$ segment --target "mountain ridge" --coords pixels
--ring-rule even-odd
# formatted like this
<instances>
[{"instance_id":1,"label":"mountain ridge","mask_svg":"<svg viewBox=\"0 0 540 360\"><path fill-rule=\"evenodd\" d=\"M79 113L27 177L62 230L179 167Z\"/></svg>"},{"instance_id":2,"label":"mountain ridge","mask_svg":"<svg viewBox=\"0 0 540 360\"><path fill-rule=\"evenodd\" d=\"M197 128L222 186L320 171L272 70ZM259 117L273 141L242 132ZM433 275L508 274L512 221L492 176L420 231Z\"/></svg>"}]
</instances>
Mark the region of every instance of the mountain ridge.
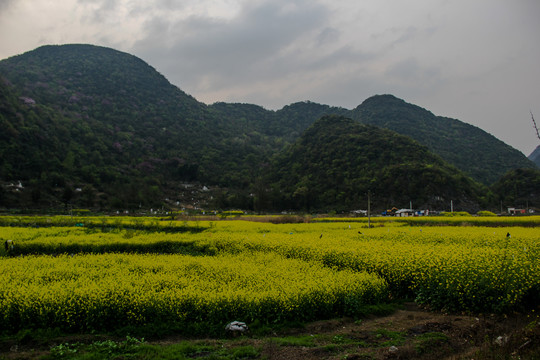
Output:
<instances>
[{"instance_id":1,"label":"mountain ridge","mask_svg":"<svg viewBox=\"0 0 540 360\"><path fill-rule=\"evenodd\" d=\"M365 123L387 128L411 137L423 144L450 163L464 171L473 178L486 184L492 184L501 176L513 169L521 167L534 168L531 162L520 152L479 128L456 119L438 116L416 105L407 103L403 100L391 95L376 95L367 99L359 106L353 110L353 118Z\"/></svg>"},{"instance_id":2,"label":"mountain ridge","mask_svg":"<svg viewBox=\"0 0 540 360\"><path fill-rule=\"evenodd\" d=\"M0 113L0 119L10 131L20 132L29 140L23 147L16 136L0 143L1 164L0 179L5 182L18 180L31 181L38 190L32 199L37 205L61 198L65 204L71 201L69 187L87 190L90 205L103 204L132 207L142 204L158 205L159 196L178 196L180 182L196 182L235 190L226 197L243 199L235 204L250 204L249 195L264 176L272 157L297 140L307 128L324 115L346 116L361 122L395 123L397 119L386 116L385 112L395 113L407 120L419 119L417 123L439 121L455 124L454 119L442 120L424 109L387 95L373 96L352 110L305 101L291 104L274 111L251 104L233 104L220 102L209 105L201 103L172 84L148 64L132 55L112 49L83 44L46 46L0 61L3 91L12 93L6 101L5 111ZM490 151L514 158L513 165L522 163L524 156L519 157L513 152L505 155L505 147L495 142ZM481 158L474 165L484 169L486 160ZM493 178L505 173L506 169L498 169ZM470 152L465 152L462 158L474 159ZM533 164L525 161L525 168ZM492 175L494 169L486 169Z\"/></svg>"},{"instance_id":3,"label":"mountain ridge","mask_svg":"<svg viewBox=\"0 0 540 360\"><path fill-rule=\"evenodd\" d=\"M307 212L313 208L323 212L328 204L334 209L343 210L350 209L364 202L367 192L373 193L374 203L378 208L390 208L395 204L407 204L414 199L416 205L422 208L438 208L453 199L459 202L459 206L468 210L479 209L482 187L411 138L387 129L359 123L343 116L327 115L319 119L306 130L296 142L274 159L274 182L286 195L280 207L290 207L299 202Z\"/></svg>"}]
</instances>

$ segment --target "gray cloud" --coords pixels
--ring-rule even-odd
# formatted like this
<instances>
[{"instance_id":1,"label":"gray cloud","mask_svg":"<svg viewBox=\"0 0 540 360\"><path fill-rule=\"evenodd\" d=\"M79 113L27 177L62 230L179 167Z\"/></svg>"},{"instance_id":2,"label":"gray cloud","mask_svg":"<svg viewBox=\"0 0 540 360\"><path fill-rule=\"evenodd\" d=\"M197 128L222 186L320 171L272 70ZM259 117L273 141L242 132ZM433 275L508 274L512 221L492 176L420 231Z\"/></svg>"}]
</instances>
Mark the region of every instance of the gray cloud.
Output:
<instances>
[{"instance_id":1,"label":"gray cloud","mask_svg":"<svg viewBox=\"0 0 540 360\"><path fill-rule=\"evenodd\" d=\"M428 66L423 66L415 57L411 57L399 61L391 66L385 73L386 78L392 79L397 83L404 83L410 88L415 88L413 87L422 88L429 87L442 81L441 76L441 70L437 68Z\"/></svg>"},{"instance_id":2,"label":"gray cloud","mask_svg":"<svg viewBox=\"0 0 540 360\"><path fill-rule=\"evenodd\" d=\"M15 2L15 0L0 0L0 9L4 9L8 8L11 4Z\"/></svg>"},{"instance_id":3,"label":"gray cloud","mask_svg":"<svg viewBox=\"0 0 540 360\"><path fill-rule=\"evenodd\" d=\"M118 11L120 5L118 0L77 0L78 4L86 8L91 9L91 11L84 11L82 20L87 22L96 23L102 23L106 21L108 17Z\"/></svg>"},{"instance_id":4,"label":"gray cloud","mask_svg":"<svg viewBox=\"0 0 540 360\"><path fill-rule=\"evenodd\" d=\"M296 59L302 51L300 46L298 51L289 52L286 50L311 32L319 33L318 29L325 21L327 17L324 7L312 1L304 0L291 1L269 1L247 6L235 17L229 20L197 16L174 22L157 17L148 21L144 27L149 36L135 44L134 48L149 57L157 52L165 55L161 64L166 69L178 68L184 81L189 82L197 82L197 78L204 75L206 79L211 78L212 86L220 88L236 82L250 81L276 76L275 71L279 71L279 59L286 55ZM285 12L286 6L291 4L296 5Z\"/></svg>"},{"instance_id":5,"label":"gray cloud","mask_svg":"<svg viewBox=\"0 0 540 360\"><path fill-rule=\"evenodd\" d=\"M322 46L330 44L339 41L340 33L340 31L334 28L328 27L326 27L321 31L317 37L317 42L319 46Z\"/></svg>"},{"instance_id":6,"label":"gray cloud","mask_svg":"<svg viewBox=\"0 0 540 360\"><path fill-rule=\"evenodd\" d=\"M248 102L276 109L296 101L307 100L352 108L374 94L389 93L426 108L438 115L453 117L480 127L525 152L530 153L539 143L531 127L529 109L539 118L540 80L540 47L536 46L540 27L540 1L478 0L474 1L418 0L399 2L392 0L140 0L66 0L58 3L45 0L0 0L0 33L12 35L0 37L0 58L15 55L47 43L85 42L112 47L141 57L181 89L206 102L225 101Z\"/></svg>"}]
</instances>

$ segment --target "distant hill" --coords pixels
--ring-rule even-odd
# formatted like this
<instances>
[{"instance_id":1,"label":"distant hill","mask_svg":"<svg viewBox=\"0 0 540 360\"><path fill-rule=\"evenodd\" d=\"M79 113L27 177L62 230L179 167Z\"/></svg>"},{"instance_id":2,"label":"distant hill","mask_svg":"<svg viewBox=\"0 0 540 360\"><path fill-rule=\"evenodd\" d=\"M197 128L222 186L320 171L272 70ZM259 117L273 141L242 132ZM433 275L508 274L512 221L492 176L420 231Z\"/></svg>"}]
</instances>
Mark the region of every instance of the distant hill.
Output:
<instances>
[{"instance_id":1,"label":"distant hill","mask_svg":"<svg viewBox=\"0 0 540 360\"><path fill-rule=\"evenodd\" d=\"M323 211L330 209L347 210L366 207L368 190L372 192L374 205L382 209L390 208L394 206L407 207L412 200L418 208L444 208L449 206L451 200L460 202L459 206L471 210L478 209L480 197L483 191L482 187L432 153L425 147L410 138L388 130L369 125L360 124L350 119L339 116L325 116L308 128L293 145L275 158L272 171L273 187L283 194L279 208L286 208Z\"/></svg>"},{"instance_id":2,"label":"distant hill","mask_svg":"<svg viewBox=\"0 0 540 360\"><path fill-rule=\"evenodd\" d=\"M0 151L4 165L0 170L1 180L31 182L44 193L60 193L87 186L92 194L86 205L109 204L122 208L135 207L141 204L161 204L165 192L174 193L178 183L196 181L224 186L249 187L253 169L274 150L273 140L257 131L272 113L254 105L222 104L206 106L172 85L153 68L134 56L111 49L87 45L43 46L33 51L0 62L0 74L4 75L3 89L11 95L9 102L13 113L3 118L14 129L32 131L33 137L17 137L0 144ZM36 196L36 205L43 204L45 200ZM49 116L40 116L38 112L46 112Z\"/></svg>"},{"instance_id":3,"label":"distant hill","mask_svg":"<svg viewBox=\"0 0 540 360\"><path fill-rule=\"evenodd\" d=\"M499 179L491 188L498 201L503 203L505 206L525 209L526 207L535 208L538 212L540 209L540 169L516 169L509 172Z\"/></svg>"},{"instance_id":4,"label":"distant hill","mask_svg":"<svg viewBox=\"0 0 540 360\"><path fill-rule=\"evenodd\" d=\"M409 136L424 145L447 161L463 171L476 180L490 185L510 170L518 168L534 168L534 164L525 157L522 153L475 126L464 123L459 120L436 116L422 108L408 103L391 95L377 95L366 100L354 110L352 117L362 122L390 129L404 135Z\"/></svg>"},{"instance_id":5,"label":"distant hill","mask_svg":"<svg viewBox=\"0 0 540 360\"><path fill-rule=\"evenodd\" d=\"M533 162L539 167L540 167L540 144L528 157L529 160Z\"/></svg>"},{"instance_id":6,"label":"distant hill","mask_svg":"<svg viewBox=\"0 0 540 360\"><path fill-rule=\"evenodd\" d=\"M289 105L278 111L270 111L256 105L220 103L209 105L203 104L173 85L153 68L137 57L108 48L81 44L55 46L44 46L24 54L0 61L0 156L0 207L48 207L72 205L99 208L133 208L162 205L166 197L169 204L197 204L196 195L187 190L187 182L222 189L206 196L211 206L253 208L255 193L261 194L272 157L296 141L313 124L324 115L339 115L353 118L363 123L385 127L411 137L475 179L489 184L512 168L534 166L522 154L479 129L455 120L437 117L425 110L390 96L374 96L352 110L305 101ZM22 180L25 189L16 190L13 185Z\"/></svg>"}]
</instances>

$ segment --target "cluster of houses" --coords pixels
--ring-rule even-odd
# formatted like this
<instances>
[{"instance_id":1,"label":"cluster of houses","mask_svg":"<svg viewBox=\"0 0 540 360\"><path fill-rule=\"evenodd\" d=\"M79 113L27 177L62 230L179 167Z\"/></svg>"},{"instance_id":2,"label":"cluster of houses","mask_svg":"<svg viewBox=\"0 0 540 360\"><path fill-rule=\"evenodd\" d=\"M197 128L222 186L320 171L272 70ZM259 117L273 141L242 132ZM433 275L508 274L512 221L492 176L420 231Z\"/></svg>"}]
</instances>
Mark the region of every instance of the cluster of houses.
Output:
<instances>
[{"instance_id":1,"label":"cluster of houses","mask_svg":"<svg viewBox=\"0 0 540 360\"><path fill-rule=\"evenodd\" d=\"M381 213L382 216L408 217L428 216L431 214L436 216L437 212L430 212L430 210L416 210L404 208L400 209L394 207L391 209L386 210ZM508 215L519 215L534 214L534 210L532 209L508 208ZM363 210L356 210L352 212L358 216L367 216L367 211Z\"/></svg>"},{"instance_id":2,"label":"cluster of houses","mask_svg":"<svg viewBox=\"0 0 540 360\"><path fill-rule=\"evenodd\" d=\"M398 209L395 207L392 208L382 212L382 215L385 216L407 217L416 216L428 216L430 212L429 210L417 210L402 208L404 209Z\"/></svg>"},{"instance_id":3,"label":"cluster of houses","mask_svg":"<svg viewBox=\"0 0 540 360\"><path fill-rule=\"evenodd\" d=\"M527 213L532 214L534 213L534 209L526 209L512 208L508 208L508 214L511 215L526 215Z\"/></svg>"},{"instance_id":4,"label":"cluster of houses","mask_svg":"<svg viewBox=\"0 0 540 360\"><path fill-rule=\"evenodd\" d=\"M423 210L403 209L399 209L394 207L391 209L389 209L382 212L381 215L386 216L406 217L419 216L428 216L431 212L428 210ZM356 210L351 212L357 216L366 216L368 215L366 210Z\"/></svg>"}]
</instances>

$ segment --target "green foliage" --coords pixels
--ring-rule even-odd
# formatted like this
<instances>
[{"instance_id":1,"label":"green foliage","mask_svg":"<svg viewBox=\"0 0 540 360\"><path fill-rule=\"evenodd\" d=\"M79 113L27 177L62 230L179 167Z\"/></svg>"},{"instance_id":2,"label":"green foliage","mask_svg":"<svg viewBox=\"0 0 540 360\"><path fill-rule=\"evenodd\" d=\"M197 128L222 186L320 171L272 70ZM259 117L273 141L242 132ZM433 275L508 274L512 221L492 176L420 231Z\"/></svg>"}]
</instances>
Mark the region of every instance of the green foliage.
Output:
<instances>
[{"instance_id":1,"label":"green foliage","mask_svg":"<svg viewBox=\"0 0 540 360\"><path fill-rule=\"evenodd\" d=\"M441 215L447 217L470 217L470 215L468 212L462 211L457 211L453 212L442 212Z\"/></svg>"},{"instance_id":2,"label":"green foliage","mask_svg":"<svg viewBox=\"0 0 540 360\"><path fill-rule=\"evenodd\" d=\"M484 211L486 210L477 212L477 215L480 216L489 216L487 217L494 216L498 216L494 213L489 211Z\"/></svg>"},{"instance_id":3,"label":"green foliage","mask_svg":"<svg viewBox=\"0 0 540 360\"><path fill-rule=\"evenodd\" d=\"M510 171L502 177L496 183L492 185L491 189L497 199L505 205L509 207L519 207L523 208L530 207L540 207L540 170L536 169L528 169L524 168Z\"/></svg>"},{"instance_id":4,"label":"green foliage","mask_svg":"<svg viewBox=\"0 0 540 360\"><path fill-rule=\"evenodd\" d=\"M478 206L479 197L483 190L482 186L476 183L411 139L391 131L358 123L344 117L328 116L322 118L305 131L296 143L281 153L274 159L269 179L272 187L280 190L276 210L281 208L323 212L331 210L342 211L366 207L368 190L372 193L372 204L379 208L384 209L397 205L403 206L413 200L417 207L436 207L447 206L443 199L457 199L461 206L474 208Z\"/></svg>"},{"instance_id":5,"label":"green foliage","mask_svg":"<svg viewBox=\"0 0 540 360\"><path fill-rule=\"evenodd\" d=\"M260 358L260 350L250 345L244 346L240 346L224 347L218 343L210 345L203 342L192 342L184 341L169 345L157 345L146 343L143 339L139 339L127 336L125 341L116 341L110 340L96 341L87 344L79 342L69 343L63 343L52 347L49 354L43 359L147 359L158 359L182 360L203 357L207 359L223 360L252 359Z\"/></svg>"},{"instance_id":6,"label":"green foliage","mask_svg":"<svg viewBox=\"0 0 540 360\"><path fill-rule=\"evenodd\" d=\"M22 180L26 188L17 194L0 185L0 206L15 208L44 208L135 209L162 206L170 194L178 194L178 183L202 183L223 188L211 204L217 209L278 210L290 208L334 210L338 212L363 206L366 189L377 190L382 207L412 200L417 204L429 204L434 193L438 198L461 200L468 206L477 202L478 186L430 155L431 150L478 181L490 184L510 168L534 166L522 154L477 128L452 119L437 117L425 110L390 96L374 96L352 111L309 102L291 104L278 111L270 111L256 105L218 103L207 106L172 85L153 68L134 56L107 48L88 45L42 46L25 54L0 61L0 128L0 184ZM369 136L379 130L364 130L364 135L346 136L336 131L330 136L321 137L317 144L326 146L325 155L334 154L321 160L307 159L312 163L276 170L283 176L294 175L295 181L269 179L271 159L302 136L306 139L316 128L304 132L320 118L328 115L347 116L365 123L385 127L415 139L426 147L421 150L394 133L385 133L365 147ZM495 204L497 196L508 202L521 199L515 190L510 197L498 190L481 198L483 205ZM327 189L321 189L315 176L321 176L328 184ZM394 164L379 172L375 166L385 161ZM305 167L314 168L315 172L298 176ZM445 190L448 180L454 192ZM418 162L423 153L429 161ZM473 187L467 194L461 191L467 187ZM298 143L293 148L308 147ZM285 190L279 186L289 181ZM405 158L410 150L412 159ZM421 188L429 182L427 190Z\"/></svg>"},{"instance_id":7,"label":"green foliage","mask_svg":"<svg viewBox=\"0 0 540 360\"><path fill-rule=\"evenodd\" d=\"M529 168L535 168L534 163L526 158L522 153L475 126L464 123L458 120L437 116L418 106L410 104L391 95L378 95L367 99L362 104L352 111L352 118L368 124L384 127L410 137L422 144L451 164L460 169L477 181L490 185L507 172L518 167Z\"/></svg>"},{"instance_id":8,"label":"green foliage","mask_svg":"<svg viewBox=\"0 0 540 360\"><path fill-rule=\"evenodd\" d=\"M64 343L51 347L49 359L86 359L90 358L99 359L105 358L128 357L134 356L138 351L141 346L145 343L144 339L139 339L127 336L125 341L118 342L111 340L96 341L90 344L85 344L77 342L73 343Z\"/></svg>"},{"instance_id":9,"label":"green foliage","mask_svg":"<svg viewBox=\"0 0 540 360\"><path fill-rule=\"evenodd\" d=\"M315 336L307 335L309 336L292 336L276 338L274 338L271 340L281 346L292 346L311 347L315 346Z\"/></svg>"},{"instance_id":10,"label":"green foliage","mask_svg":"<svg viewBox=\"0 0 540 360\"><path fill-rule=\"evenodd\" d=\"M387 329L379 329L374 332L375 333L375 337L381 341L379 346L383 347L398 346L403 345L406 339L406 335L402 332L386 330Z\"/></svg>"},{"instance_id":11,"label":"green foliage","mask_svg":"<svg viewBox=\"0 0 540 360\"><path fill-rule=\"evenodd\" d=\"M425 354L436 350L443 344L448 342L449 340L448 336L442 333L438 332L429 332L417 336L415 340L416 341L415 348L418 354Z\"/></svg>"},{"instance_id":12,"label":"green foliage","mask_svg":"<svg viewBox=\"0 0 540 360\"><path fill-rule=\"evenodd\" d=\"M219 215L221 218L234 217L238 217L244 214L244 212L240 210L232 210L228 211L224 211L219 213Z\"/></svg>"}]
</instances>

